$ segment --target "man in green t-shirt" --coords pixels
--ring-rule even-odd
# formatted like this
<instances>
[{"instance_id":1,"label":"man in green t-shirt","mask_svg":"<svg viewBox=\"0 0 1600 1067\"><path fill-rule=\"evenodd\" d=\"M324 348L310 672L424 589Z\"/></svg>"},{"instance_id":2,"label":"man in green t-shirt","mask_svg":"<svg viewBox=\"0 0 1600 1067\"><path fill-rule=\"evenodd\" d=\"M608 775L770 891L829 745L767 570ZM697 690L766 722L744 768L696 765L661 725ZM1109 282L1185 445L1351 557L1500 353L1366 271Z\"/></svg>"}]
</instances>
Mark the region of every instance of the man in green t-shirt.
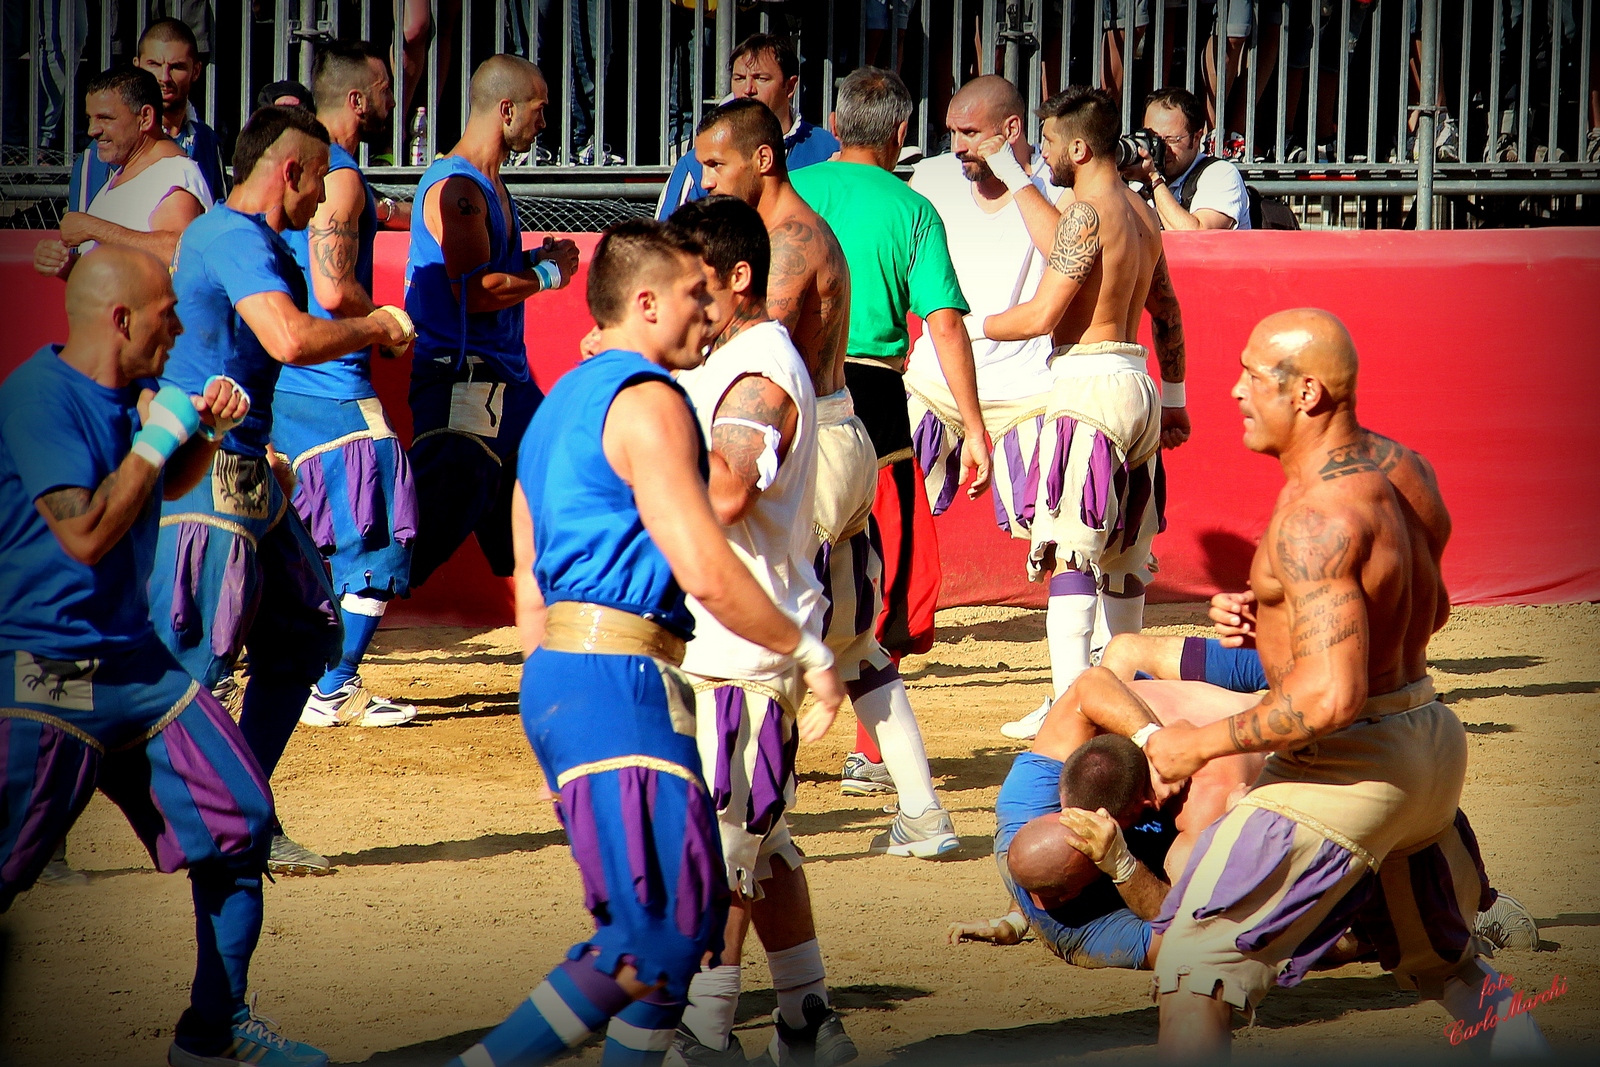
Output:
<instances>
[{"instance_id":1,"label":"man in green t-shirt","mask_svg":"<svg viewBox=\"0 0 1600 1067\"><path fill-rule=\"evenodd\" d=\"M940 575L932 521L914 462L903 375L909 345L907 315L915 313L925 321L966 431L961 463L973 497L988 487L990 458L979 405L971 346L963 319L968 309L949 256L943 223L933 205L894 175L913 103L898 75L864 66L841 82L831 126L842 145L840 158L791 173L793 187L831 228L845 254L851 280L844 407L853 408L869 439L852 446L844 411L835 428L819 397L819 463L816 528L825 535L818 571L833 607L828 636L841 660L858 657L861 638L873 631L888 652L925 651L932 643ZM920 735L894 661L872 643L856 681L846 682L859 720L857 748L846 760L843 789L852 795L898 790L901 810L887 836L872 847L897 854L932 855L958 846L948 817L934 795ZM858 514L864 521L869 502L876 537L865 526L849 537Z\"/></svg>"}]
</instances>

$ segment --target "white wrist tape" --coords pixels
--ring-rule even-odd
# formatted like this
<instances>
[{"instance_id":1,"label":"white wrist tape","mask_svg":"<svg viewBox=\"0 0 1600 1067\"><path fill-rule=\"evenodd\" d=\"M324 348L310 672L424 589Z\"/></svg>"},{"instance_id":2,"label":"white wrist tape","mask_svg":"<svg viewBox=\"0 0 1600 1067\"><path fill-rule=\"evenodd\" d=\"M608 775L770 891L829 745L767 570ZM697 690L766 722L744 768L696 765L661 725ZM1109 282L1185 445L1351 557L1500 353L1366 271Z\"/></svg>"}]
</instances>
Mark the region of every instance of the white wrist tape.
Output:
<instances>
[{"instance_id":1,"label":"white wrist tape","mask_svg":"<svg viewBox=\"0 0 1600 1067\"><path fill-rule=\"evenodd\" d=\"M803 672L826 669L834 665L834 656L831 650L818 638L802 627L800 631L800 641L790 655Z\"/></svg>"},{"instance_id":2,"label":"white wrist tape","mask_svg":"<svg viewBox=\"0 0 1600 1067\"><path fill-rule=\"evenodd\" d=\"M1149 738L1161 728L1160 724L1154 723L1150 723L1138 729L1129 739L1138 747L1143 750Z\"/></svg>"},{"instance_id":3,"label":"white wrist tape","mask_svg":"<svg viewBox=\"0 0 1600 1067\"><path fill-rule=\"evenodd\" d=\"M1186 382L1170 382L1162 381L1162 397L1161 406L1165 408L1180 408L1186 406Z\"/></svg>"},{"instance_id":4,"label":"white wrist tape","mask_svg":"<svg viewBox=\"0 0 1600 1067\"><path fill-rule=\"evenodd\" d=\"M1113 841L1105 856L1096 866L1104 873L1110 876L1115 884L1120 885L1124 884L1132 878L1138 866L1138 862L1128 849L1120 825L1115 828Z\"/></svg>"},{"instance_id":5,"label":"white wrist tape","mask_svg":"<svg viewBox=\"0 0 1600 1067\"><path fill-rule=\"evenodd\" d=\"M552 261L542 260L532 266L533 272L541 279L541 286L543 290L551 290L560 289L565 283L560 267Z\"/></svg>"},{"instance_id":6,"label":"white wrist tape","mask_svg":"<svg viewBox=\"0 0 1600 1067\"><path fill-rule=\"evenodd\" d=\"M1020 911L1014 910L1005 916L992 920L992 925L997 927L1003 925L1008 926L1020 937L1025 936L1029 929L1029 921Z\"/></svg>"},{"instance_id":7,"label":"white wrist tape","mask_svg":"<svg viewBox=\"0 0 1600 1067\"><path fill-rule=\"evenodd\" d=\"M381 311L389 314L402 328L404 335L403 343L408 343L416 338L416 330L412 319L402 308L392 305L385 305L376 309L374 314Z\"/></svg>"},{"instance_id":8,"label":"white wrist tape","mask_svg":"<svg viewBox=\"0 0 1600 1067\"><path fill-rule=\"evenodd\" d=\"M215 418L215 426L201 425L197 432L207 440L214 442L219 440L243 421L244 415L236 419ZM202 394L216 381L227 381L236 394L245 399L247 415L251 399L240 383L228 375L213 375L206 380Z\"/></svg>"},{"instance_id":9,"label":"white wrist tape","mask_svg":"<svg viewBox=\"0 0 1600 1067\"><path fill-rule=\"evenodd\" d=\"M1010 145L1006 145L999 151L985 160L992 174L1014 193L1031 184L1031 178L1017 161Z\"/></svg>"},{"instance_id":10,"label":"white wrist tape","mask_svg":"<svg viewBox=\"0 0 1600 1067\"><path fill-rule=\"evenodd\" d=\"M781 434L772 425L730 416L713 419L712 429L724 425L732 425L756 431L763 436L764 448L757 458L757 468L758 478L755 486L758 492L767 489L776 478L779 466L778 447L781 442Z\"/></svg>"}]
</instances>

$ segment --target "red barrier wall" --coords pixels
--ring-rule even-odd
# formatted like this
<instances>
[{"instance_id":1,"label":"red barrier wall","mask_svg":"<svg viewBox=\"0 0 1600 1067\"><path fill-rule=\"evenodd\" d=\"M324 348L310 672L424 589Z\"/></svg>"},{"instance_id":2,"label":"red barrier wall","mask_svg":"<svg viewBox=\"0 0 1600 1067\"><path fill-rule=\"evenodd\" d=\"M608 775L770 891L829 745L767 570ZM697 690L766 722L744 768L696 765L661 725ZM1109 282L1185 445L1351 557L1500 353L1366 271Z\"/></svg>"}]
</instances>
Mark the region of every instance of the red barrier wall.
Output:
<instances>
[{"instance_id":1,"label":"red barrier wall","mask_svg":"<svg viewBox=\"0 0 1600 1067\"><path fill-rule=\"evenodd\" d=\"M1281 308L1311 305L1333 310L1348 324L1363 358L1359 407L1363 423L1422 451L1433 461L1455 520L1455 535L1445 559L1446 576L1457 604L1546 603L1600 600L1600 477L1600 421L1592 412L1600 391L1600 348L1593 329L1600 286L1600 230L1167 234L1167 251L1187 325L1192 441L1168 455L1169 531L1156 541L1161 570L1151 596L1159 600L1195 600L1244 583L1252 546L1265 525L1282 476L1274 462L1242 448L1238 413L1228 393L1237 375L1237 355L1259 318ZM1042 603L1042 589L1024 581L1025 543L1008 539L994 526L991 502L961 500L938 522L945 577L942 604ZM10 338L0 351L0 372L64 333L60 283L32 274L32 247L43 233L0 232L0 291L5 291ZM492 577L475 547L466 549L393 615L397 620L474 623L509 622L510 588ZM526 336L535 374L545 388L576 361L576 343L588 328L581 271L572 287L530 301ZM400 303L406 236L386 233L378 238L376 290L378 301ZM375 379L398 431L409 439L405 365L376 360ZM575 235L587 259L597 236Z\"/></svg>"}]
</instances>

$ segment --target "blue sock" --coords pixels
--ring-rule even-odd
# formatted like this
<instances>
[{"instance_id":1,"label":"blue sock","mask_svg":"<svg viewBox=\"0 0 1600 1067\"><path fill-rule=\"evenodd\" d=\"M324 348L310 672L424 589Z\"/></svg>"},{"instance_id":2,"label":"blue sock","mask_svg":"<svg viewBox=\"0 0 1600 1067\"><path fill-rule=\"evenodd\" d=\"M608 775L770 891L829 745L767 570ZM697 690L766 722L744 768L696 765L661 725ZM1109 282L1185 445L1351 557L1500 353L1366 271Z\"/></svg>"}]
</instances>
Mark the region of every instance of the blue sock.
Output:
<instances>
[{"instance_id":1,"label":"blue sock","mask_svg":"<svg viewBox=\"0 0 1600 1067\"><path fill-rule=\"evenodd\" d=\"M279 673L254 669L254 665L245 692L239 724L242 733L254 756L268 778L272 775L304 708L311 688L306 682L283 678Z\"/></svg>"},{"instance_id":2,"label":"blue sock","mask_svg":"<svg viewBox=\"0 0 1600 1067\"><path fill-rule=\"evenodd\" d=\"M669 1001L663 993L653 993L625 1007L613 1017L608 1027L601 1067L657 1067L665 1056L686 1006L683 1001Z\"/></svg>"},{"instance_id":3,"label":"blue sock","mask_svg":"<svg viewBox=\"0 0 1600 1067\"><path fill-rule=\"evenodd\" d=\"M581 1043L610 1017L626 1008L633 999L615 980L596 971L589 956L559 964L538 988L478 1044L450 1062L446 1067L524 1067L543 1063Z\"/></svg>"},{"instance_id":4,"label":"blue sock","mask_svg":"<svg viewBox=\"0 0 1600 1067\"><path fill-rule=\"evenodd\" d=\"M259 874L210 861L192 868L190 874L196 920L197 964L191 992L191 1004L179 1020L176 1037L183 1047L200 1055L215 1054L231 1044L231 1024L244 1013L249 963L261 933L263 909L262 879Z\"/></svg>"},{"instance_id":5,"label":"blue sock","mask_svg":"<svg viewBox=\"0 0 1600 1067\"><path fill-rule=\"evenodd\" d=\"M330 695L357 676L363 658L378 628L387 601L347 594L342 600L340 609L344 627L344 639L341 660L328 671L316 685L318 694ZM351 601L356 601L355 607L368 610L352 610Z\"/></svg>"}]
</instances>

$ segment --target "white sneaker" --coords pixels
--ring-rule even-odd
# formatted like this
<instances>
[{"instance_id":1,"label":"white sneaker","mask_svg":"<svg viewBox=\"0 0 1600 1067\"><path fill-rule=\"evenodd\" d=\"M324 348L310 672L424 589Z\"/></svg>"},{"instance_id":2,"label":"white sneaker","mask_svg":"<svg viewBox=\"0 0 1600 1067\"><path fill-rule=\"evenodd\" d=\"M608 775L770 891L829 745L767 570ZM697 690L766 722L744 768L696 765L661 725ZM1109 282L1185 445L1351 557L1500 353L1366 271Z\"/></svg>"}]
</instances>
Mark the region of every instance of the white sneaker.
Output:
<instances>
[{"instance_id":1,"label":"white sneaker","mask_svg":"<svg viewBox=\"0 0 1600 1067\"><path fill-rule=\"evenodd\" d=\"M316 727L327 727L349 725L365 727L392 727L412 722L416 716L416 708L373 695L362 686L358 676L325 697L313 688L299 720L301 724Z\"/></svg>"},{"instance_id":2,"label":"white sneaker","mask_svg":"<svg viewBox=\"0 0 1600 1067\"><path fill-rule=\"evenodd\" d=\"M1053 703L1052 699L1047 698L1038 708L1017 720L1005 723L1000 728L1000 732L1006 737L1018 740L1031 740L1037 735Z\"/></svg>"}]
</instances>

